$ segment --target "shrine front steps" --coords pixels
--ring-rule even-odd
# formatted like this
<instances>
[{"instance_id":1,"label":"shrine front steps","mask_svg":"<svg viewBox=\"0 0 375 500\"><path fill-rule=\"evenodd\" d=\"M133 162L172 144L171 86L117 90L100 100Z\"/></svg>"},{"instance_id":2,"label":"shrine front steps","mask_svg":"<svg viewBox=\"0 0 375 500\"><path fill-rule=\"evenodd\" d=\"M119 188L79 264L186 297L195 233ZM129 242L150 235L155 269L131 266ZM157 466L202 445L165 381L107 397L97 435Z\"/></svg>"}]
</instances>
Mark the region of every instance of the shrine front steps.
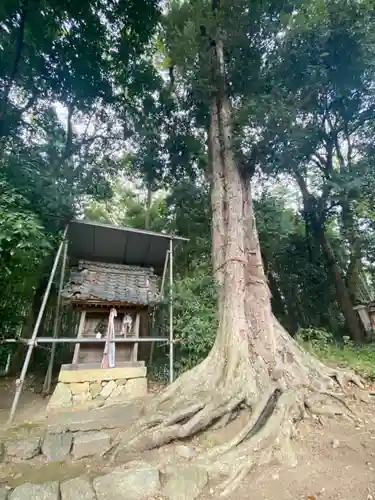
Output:
<instances>
[{"instance_id":1,"label":"shrine front steps","mask_svg":"<svg viewBox=\"0 0 375 500\"><path fill-rule=\"evenodd\" d=\"M116 436L140 418L141 404L124 405L103 407L103 408L72 412L60 413L38 422L29 422L15 426L1 429L0 442L0 470L3 465L13 463L25 463L39 465L54 462L69 462L79 460L83 458L100 457L110 450L116 439Z\"/></svg>"},{"instance_id":2,"label":"shrine front steps","mask_svg":"<svg viewBox=\"0 0 375 500\"><path fill-rule=\"evenodd\" d=\"M147 396L147 369L143 362L138 362L132 363L121 363L114 368L102 369L99 364L69 365L63 365L61 368L57 385L48 403L46 410L47 415L53 413L63 410L85 407L90 408L100 407L120 403L125 403L129 401Z\"/></svg>"},{"instance_id":3,"label":"shrine front steps","mask_svg":"<svg viewBox=\"0 0 375 500\"><path fill-rule=\"evenodd\" d=\"M191 500L197 498L200 492L207 482L207 474L191 465L191 460L202 450L180 443L175 444L166 460L156 460L158 466L143 464L138 461L129 462L121 466L109 464L108 459L119 435L133 423L139 420L142 406L141 401L125 405L111 406L90 410L59 413L40 422L29 423L2 429L0 436L0 469L2 476L0 487L0 500L26 500L30 498L72 500L86 497L84 493L90 494L86 499L95 500L103 500L107 498L142 500L152 494L171 500ZM152 491L145 490L153 484Z\"/></svg>"}]
</instances>

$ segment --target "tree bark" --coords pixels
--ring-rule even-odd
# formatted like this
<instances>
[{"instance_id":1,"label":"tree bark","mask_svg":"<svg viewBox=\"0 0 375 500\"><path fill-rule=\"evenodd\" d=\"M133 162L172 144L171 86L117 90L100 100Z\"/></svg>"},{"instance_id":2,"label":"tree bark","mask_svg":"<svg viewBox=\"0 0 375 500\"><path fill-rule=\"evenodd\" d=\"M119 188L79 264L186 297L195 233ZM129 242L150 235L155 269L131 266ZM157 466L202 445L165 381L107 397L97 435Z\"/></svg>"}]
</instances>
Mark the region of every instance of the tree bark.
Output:
<instances>
[{"instance_id":1,"label":"tree bark","mask_svg":"<svg viewBox=\"0 0 375 500\"><path fill-rule=\"evenodd\" d=\"M341 310L344 316L347 328L350 333L353 340L359 343L363 342L363 331L360 325L359 319L357 314L353 307L353 303L351 299L349 291L343 278L339 267L334 256L331 246L324 232L322 231L317 236L326 259L327 265L331 271L334 281L336 293Z\"/></svg>"}]
</instances>

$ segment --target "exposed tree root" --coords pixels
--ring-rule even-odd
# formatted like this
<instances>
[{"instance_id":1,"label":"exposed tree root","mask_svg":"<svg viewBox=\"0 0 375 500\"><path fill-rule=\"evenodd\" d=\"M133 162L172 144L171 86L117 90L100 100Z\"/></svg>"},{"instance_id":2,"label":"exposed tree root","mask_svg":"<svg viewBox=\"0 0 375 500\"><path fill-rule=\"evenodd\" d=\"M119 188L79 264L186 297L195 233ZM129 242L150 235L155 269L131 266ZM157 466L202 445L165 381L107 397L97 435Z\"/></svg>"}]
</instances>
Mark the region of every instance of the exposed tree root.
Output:
<instances>
[{"instance_id":1,"label":"exposed tree root","mask_svg":"<svg viewBox=\"0 0 375 500\"><path fill-rule=\"evenodd\" d=\"M291 415L296 402L295 397L292 393L285 393L280 395L275 391L268 402L264 404L264 399L257 410L257 417L260 412L258 420L251 418L249 422L230 443L212 450L206 467L211 474L228 474L228 478L218 487L223 497L234 491L245 476L257 466L268 463L274 459L286 461L291 465L295 465L295 458L293 452L288 446L292 428L292 422ZM212 454L215 454L215 459L212 463Z\"/></svg>"},{"instance_id":2,"label":"exposed tree root","mask_svg":"<svg viewBox=\"0 0 375 500\"><path fill-rule=\"evenodd\" d=\"M296 423L306 416L344 416L355 420L356 415L344 399L347 394L348 383L363 388L361 380L354 374L330 369L303 351L293 341L288 347L293 353L293 363L280 363L281 377L276 381L268 380L268 386L258 391L259 396L255 402L253 396L253 383L250 393L247 389L246 382L251 376L252 363L242 363L235 372L236 377L229 380L222 375L210 379L205 376L203 384L197 377L203 377L203 371L213 364L207 362L186 374L155 399L153 405L146 410L143 418L119 437L118 446L112 457L112 461L119 452L149 449L161 446L175 440L181 440L198 434L206 430L225 426L241 411L249 411L249 417L247 423L230 441L208 450L196 458L196 465L205 468L212 477L226 475L226 479L219 487L221 496L230 494L247 474L258 466L273 461L278 461L290 465L295 465L296 461L291 445ZM332 392L335 383L341 392Z\"/></svg>"}]
</instances>

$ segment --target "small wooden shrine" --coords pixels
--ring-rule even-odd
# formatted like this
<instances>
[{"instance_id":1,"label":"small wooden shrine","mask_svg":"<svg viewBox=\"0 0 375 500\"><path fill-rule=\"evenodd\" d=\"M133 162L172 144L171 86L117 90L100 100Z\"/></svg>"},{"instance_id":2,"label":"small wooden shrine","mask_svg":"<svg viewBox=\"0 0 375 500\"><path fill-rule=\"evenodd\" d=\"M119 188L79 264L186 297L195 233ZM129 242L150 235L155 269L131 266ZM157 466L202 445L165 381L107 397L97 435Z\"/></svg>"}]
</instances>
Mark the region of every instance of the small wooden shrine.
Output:
<instances>
[{"instance_id":1,"label":"small wooden shrine","mask_svg":"<svg viewBox=\"0 0 375 500\"><path fill-rule=\"evenodd\" d=\"M75 345L71 364L61 365L57 384L47 406L47 413L51 410L69 409L77 405L96 406L143 396L147 393L147 369L145 365L146 354L139 347L150 347L152 343L169 344L169 378L173 381L174 338L173 329L173 249L176 242L186 240L182 237L133 228L115 226L84 220L73 220L66 226L57 250L41 306L36 320L19 379L17 383L8 423L13 421L25 380L33 349L43 344L51 344L50 359L45 379L44 390L47 395L50 390L55 359L55 348L58 343ZM163 293L163 284L167 278L169 283L169 319L166 328L167 336L153 337L148 330L150 313ZM60 273L58 298L52 336L41 338L38 334L57 269ZM62 302L73 308L79 313L76 332L60 331L59 324ZM70 270L68 281L65 285L65 271L68 266ZM161 278L160 293L157 286L157 276Z\"/></svg>"},{"instance_id":2,"label":"small wooden shrine","mask_svg":"<svg viewBox=\"0 0 375 500\"><path fill-rule=\"evenodd\" d=\"M61 297L64 302L69 304L79 312L77 339L82 339L82 343L76 343L71 365L62 365L59 377L59 382L49 402L48 411L84 404L94 406L144 396L147 392L146 364L138 359L138 346L140 337L147 337L149 313L158 301L157 278L152 268L81 260L76 267L72 268L68 282L61 292ZM114 342L115 339L125 339L129 342ZM105 343L92 341L102 339Z\"/></svg>"},{"instance_id":3,"label":"small wooden shrine","mask_svg":"<svg viewBox=\"0 0 375 500\"><path fill-rule=\"evenodd\" d=\"M137 338L148 336L148 323L149 313L158 301L157 278L152 268L87 261L82 260L71 272L69 280L61 294L63 300L70 303L81 314L78 325L77 338L105 338L109 341L112 337L134 339L134 343L105 344L103 351L103 344L95 343L84 343L76 345L72 361L72 365L100 364L104 367L114 368L119 362L138 362L138 347Z\"/></svg>"}]
</instances>

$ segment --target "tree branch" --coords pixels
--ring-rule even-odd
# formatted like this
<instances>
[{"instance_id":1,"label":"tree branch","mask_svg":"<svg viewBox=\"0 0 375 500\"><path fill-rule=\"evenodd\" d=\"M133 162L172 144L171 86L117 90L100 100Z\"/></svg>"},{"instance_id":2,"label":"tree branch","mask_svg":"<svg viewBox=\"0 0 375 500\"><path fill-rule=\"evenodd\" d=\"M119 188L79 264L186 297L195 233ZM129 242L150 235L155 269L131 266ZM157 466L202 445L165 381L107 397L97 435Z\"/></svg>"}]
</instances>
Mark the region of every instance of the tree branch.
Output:
<instances>
[{"instance_id":1,"label":"tree branch","mask_svg":"<svg viewBox=\"0 0 375 500\"><path fill-rule=\"evenodd\" d=\"M348 121L345 120L344 125L344 135L347 142L348 149L347 156L347 161L349 169L351 168L352 164L353 149L352 145L351 138L349 130L349 126Z\"/></svg>"},{"instance_id":2,"label":"tree branch","mask_svg":"<svg viewBox=\"0 0 375 500\"><path fill-rule=\"evenodd\" d=\"M301 191L302 197L304 201L304 203L308 204L309 199L311 198L311 194L308 189L307 184L300 172L296 171L294 171L294 176Z\"/></svg>"},{"instance_id":3,"label":"tree branch","mask_svg":"<svg viewBox=\"0 0 375 500\"><path fill-rule=\"evenodd\" d=\"M316 153L313 153L312 157L317 159L317 162L321 164L322 166L326 164L326 158L325 158L321 155L319 153L315 152Z\"/></svg>"},{"instance_id":4,"label":"tree branch","mask_svg":"<svg viewBox=\"0 0 375 500\"><path fill-rule=\"evenodd\" d=\"M73 103L69 103L68 106L67 126L66 133L66 141L63 156L63 161L71 156L73 148L73 133L72 120L74 108Z\"/></svg>"}]
</instances>

